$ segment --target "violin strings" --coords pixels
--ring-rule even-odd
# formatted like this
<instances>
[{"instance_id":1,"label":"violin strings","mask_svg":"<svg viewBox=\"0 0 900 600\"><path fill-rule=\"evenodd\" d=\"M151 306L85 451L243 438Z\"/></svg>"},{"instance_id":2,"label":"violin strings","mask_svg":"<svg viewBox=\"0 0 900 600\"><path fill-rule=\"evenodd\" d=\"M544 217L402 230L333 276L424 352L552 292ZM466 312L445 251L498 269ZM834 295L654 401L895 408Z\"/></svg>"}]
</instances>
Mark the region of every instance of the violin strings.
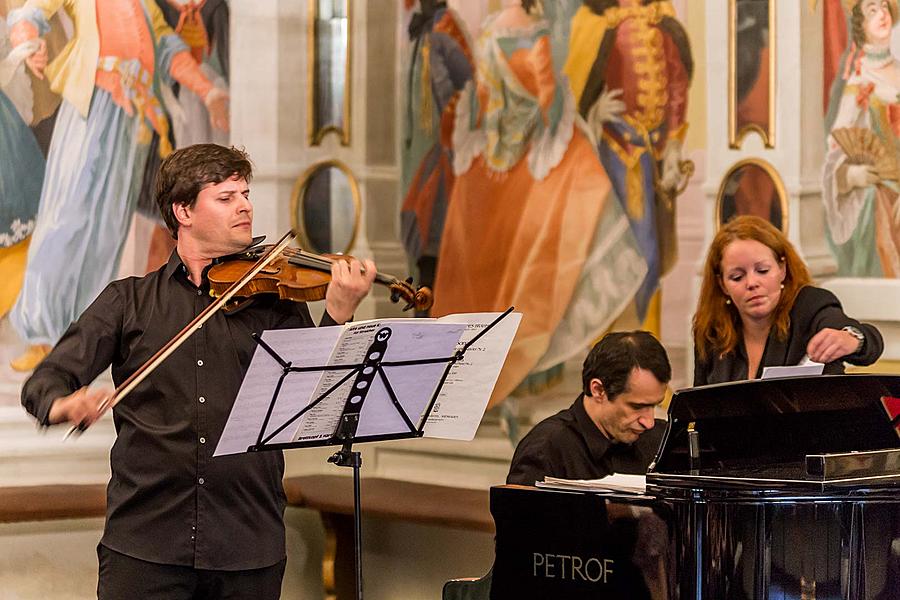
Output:
<instances>
[{"instance_id":1,"label":"violin strings","mask_svg":"<svg viewBox=\"0 0 900 600\"><path fill-rule=\"evenodd\" d=\"M334 261L333 259L305 252L301 249L284 249L283 254L290 258L296 258L307 266L329 270ZM381 283L400 284L397 278L379 273L376 273L376 280Z\"/></svg>"}]
</instances>

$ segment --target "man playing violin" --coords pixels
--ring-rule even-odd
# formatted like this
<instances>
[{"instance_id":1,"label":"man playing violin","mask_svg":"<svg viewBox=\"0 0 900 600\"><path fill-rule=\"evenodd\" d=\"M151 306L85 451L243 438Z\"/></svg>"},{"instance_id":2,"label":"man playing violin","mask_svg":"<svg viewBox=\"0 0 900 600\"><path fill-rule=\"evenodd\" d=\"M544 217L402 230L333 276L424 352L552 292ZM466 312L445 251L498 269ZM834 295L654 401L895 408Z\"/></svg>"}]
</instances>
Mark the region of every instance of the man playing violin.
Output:
<instances>
[{"instance_id":1,"label":"man playing violin","mask_svg":"<svg viewBox=\"0 0 900 600\"><path fill-rule=\"evenodd\" d=\"M218 311L113 409L117 437L110 454L111 467L105 529L99 545L98 598L279 598L285 563L284 495L282 484L284 461L280 451L212 457L256 345L250 334L272 329L314 326L306 304L256 296L248 307L229 315ZM177 150L161 163L155 198L177 245L167 264L154 273L112 282L64 335L23 386L22 404L44 426L60 423L88 426L101 417L100 403L112 393L85 387L109 366L117 387L211 303L205 271L214 259L239 252L251 245L253 209L248 195L252 168L245 152L209 143ZM370 289L376 273L373 262L334 261L321 325L341 324L349 320Z\"/></svg>"}]
</instances>

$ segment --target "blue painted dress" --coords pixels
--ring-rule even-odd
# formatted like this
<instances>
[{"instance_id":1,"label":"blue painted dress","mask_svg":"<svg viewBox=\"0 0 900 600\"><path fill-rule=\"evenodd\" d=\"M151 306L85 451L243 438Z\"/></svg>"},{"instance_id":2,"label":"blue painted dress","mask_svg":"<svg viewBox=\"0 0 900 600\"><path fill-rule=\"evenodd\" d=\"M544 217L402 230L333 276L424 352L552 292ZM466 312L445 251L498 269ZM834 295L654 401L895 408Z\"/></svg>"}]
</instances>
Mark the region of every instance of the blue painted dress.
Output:
<instances>
[{"instance_id":1,"label":"blue painted dress","mask_svg":"<svg viewBox=\"0 0 900 600\"><path fill-rule=\"evenodd\" d=\"M13 100L7 93L28 92L27 77L24 72L17 72L6 89L0 88L0 276L4 289L0 294L0 316L5 315L18 293L23 275L23 248L34 228L44 172L45 162L34 136ZM0 20L0 62L8 56L10 48L8 41L5 23ZM29 103L30 97L22 98L23 103Z\"/></svg>"}]
</instances>

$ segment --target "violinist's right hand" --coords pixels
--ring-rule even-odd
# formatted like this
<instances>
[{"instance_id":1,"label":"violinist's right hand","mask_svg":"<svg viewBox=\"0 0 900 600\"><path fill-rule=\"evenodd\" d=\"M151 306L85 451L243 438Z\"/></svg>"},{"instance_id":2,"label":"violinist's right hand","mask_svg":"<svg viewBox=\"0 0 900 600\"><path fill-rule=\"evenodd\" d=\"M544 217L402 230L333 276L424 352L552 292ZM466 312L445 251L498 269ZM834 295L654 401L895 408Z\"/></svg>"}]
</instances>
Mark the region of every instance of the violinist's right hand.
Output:
<instances>
[{"instance_id":1,"label":"violinist's right hand","mask_svg":"<svg viewBox=\"0 0 900 600\"><path fill-rule=\"evenodd\" d=\"M86 429L100 418L104 411L99 409L106 398L112 395L113 391L107 388L101 388L91 389L87 387L83 387L73 393L56 399L51 406L48 417L50 424L69 423L82 429Z\"/></svg>"}]
</instances>

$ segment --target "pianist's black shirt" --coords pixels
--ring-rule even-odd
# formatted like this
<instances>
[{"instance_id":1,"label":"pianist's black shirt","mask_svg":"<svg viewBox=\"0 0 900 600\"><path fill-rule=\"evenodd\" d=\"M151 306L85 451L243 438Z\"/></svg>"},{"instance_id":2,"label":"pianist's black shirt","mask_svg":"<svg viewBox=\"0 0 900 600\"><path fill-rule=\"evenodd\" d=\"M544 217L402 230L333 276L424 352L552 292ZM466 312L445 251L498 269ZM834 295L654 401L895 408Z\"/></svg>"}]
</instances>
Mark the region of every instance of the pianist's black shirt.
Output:
<instances>
[{"instance_id":1,"label":"pianist's black shirt","mask_svg":"<svg viewBox=\"0 0 900 600\"><path fill-rule=\"evenodd\" d=\"M571 479L596 479L615 473L643 474L655 456L665 430L666 422L656 419L654 428L642 434L634 444L622 444L610 442L586 413L583 403L583 398L580 394L572 406L538 423L521 441L515 451L506 483L531 485L547 476Z\"/></svg>"},{"instance_id":2,"label":"pianist's black shirt","mask_svg":"<svg viewBox=\"0 0 900 600\"><path fill-rule=\"evenodd\" d=\"M271 566L285 557L283 456L280 450L212 457L256 346L250 332L313 325L305 304L264 299L233 315L215 314L112 411L117 437L110 454L111 477L107 490L107 519L101 543L113 550L148 562L220 570L243 570ZM191 283L176 251L165 267L142 278L129 278L111 283L69 329L23 387L22 403L45 426L52 401L86 385L111 365L114 384L119 385L214 300L209 297L207 281L199 288ZM326 312L322 324L334 324Z\"/></svg>"}]
</instances>

